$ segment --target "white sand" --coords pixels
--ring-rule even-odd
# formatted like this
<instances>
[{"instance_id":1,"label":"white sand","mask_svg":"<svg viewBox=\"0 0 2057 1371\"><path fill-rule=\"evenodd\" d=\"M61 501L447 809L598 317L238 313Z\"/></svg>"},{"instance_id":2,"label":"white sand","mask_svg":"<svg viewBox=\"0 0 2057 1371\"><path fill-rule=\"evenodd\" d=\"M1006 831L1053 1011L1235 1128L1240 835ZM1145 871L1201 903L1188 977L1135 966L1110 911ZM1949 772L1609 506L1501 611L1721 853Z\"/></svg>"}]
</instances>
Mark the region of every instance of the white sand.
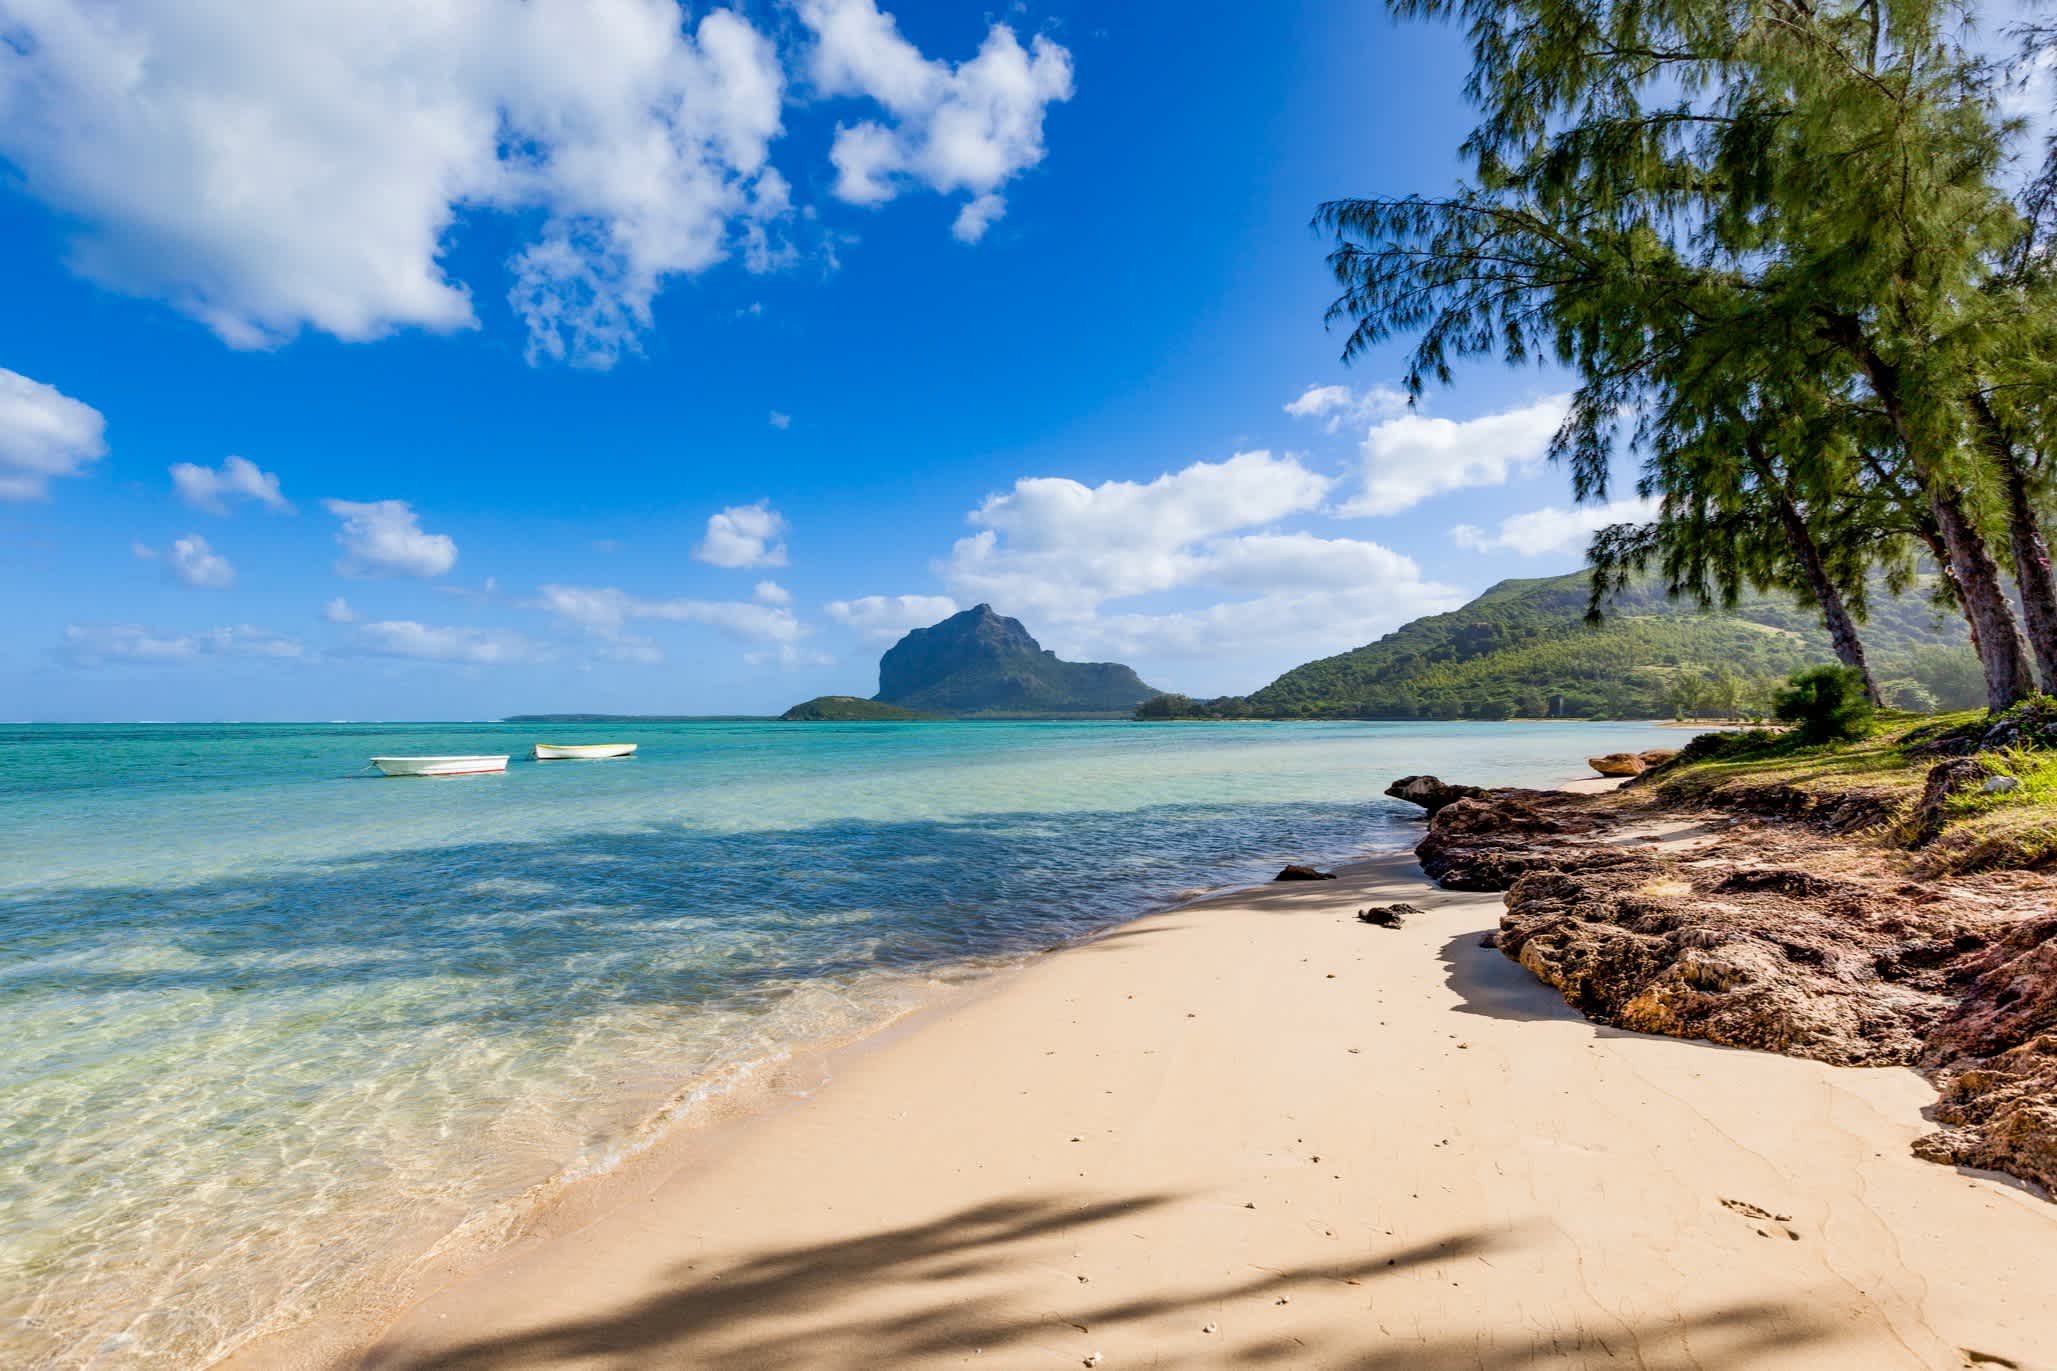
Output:
<instances>
[{"instance_id":1,"label":"white sand","mask_svg":"<svg viewBox=\"0 0 2057 1371\"><path fill-rule=\"evenodd\" d=\"M1498 919L1499 898L1437 892L1400 860L1329 882L1271 887L1151 918L1045 959L878 1042L832 1057L833 1082L810 1097L679 1139L634 1176L575 1190L515 1248L399 1316L370 1351L343 1360L374 1367L694 1367L708 1371L961 1365L1149 1367L1842 1367L2057 1366L2057 1207L2000 1181L1918 1162L1907 1153L1932 1093L1911 1071L1848 1069L1596 1028L1477 938ZM1354 908L1398 898L1427 909L1398 932L1358 924ZM253 1366L335 1362L310 1337L252 1354Z\"/></svg>"}]
</instances>

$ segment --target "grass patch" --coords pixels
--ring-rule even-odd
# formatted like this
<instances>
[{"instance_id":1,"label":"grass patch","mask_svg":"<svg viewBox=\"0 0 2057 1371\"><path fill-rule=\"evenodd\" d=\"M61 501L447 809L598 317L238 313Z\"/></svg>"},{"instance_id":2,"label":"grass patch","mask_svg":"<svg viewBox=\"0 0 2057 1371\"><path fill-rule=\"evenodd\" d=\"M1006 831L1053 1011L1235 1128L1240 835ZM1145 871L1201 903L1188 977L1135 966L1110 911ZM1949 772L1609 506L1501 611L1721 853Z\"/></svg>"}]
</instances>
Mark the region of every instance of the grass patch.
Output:
<instances>
[{"instance_id":1,"label":"grass patch","mask_svg":"<svg viewBox=\"0 0 2057 1371\"><path fill-rule=\"evenodd\" d=\"M1909 841L1906 829L1889 818L1911 814L1932 769L1948 757L1935 744L1974 746L1996 723L1982 709L1930 716L1880 716L1871 735L1851 742L1808 745L1795 732L1699 735L1656 777L1659 796L1677 802L1722 804L1727 796L1746 808L1831 814L1847 797L1888 818L1875 829L1879 840L1898 847ZM1946 802L1944 831L1918 851L1916 869L1932 876L2001 868L2057 867L2057 746L2050 745L2052 701L2028 703L2005 717L2021 721L2014 744L1975 753L1989 767L2020 782L2018 788L1988 794L1977 787L1954 795ZM1778 795L1781 790L1804 796L1804 806Z\"/></svg>"}]
</instances>

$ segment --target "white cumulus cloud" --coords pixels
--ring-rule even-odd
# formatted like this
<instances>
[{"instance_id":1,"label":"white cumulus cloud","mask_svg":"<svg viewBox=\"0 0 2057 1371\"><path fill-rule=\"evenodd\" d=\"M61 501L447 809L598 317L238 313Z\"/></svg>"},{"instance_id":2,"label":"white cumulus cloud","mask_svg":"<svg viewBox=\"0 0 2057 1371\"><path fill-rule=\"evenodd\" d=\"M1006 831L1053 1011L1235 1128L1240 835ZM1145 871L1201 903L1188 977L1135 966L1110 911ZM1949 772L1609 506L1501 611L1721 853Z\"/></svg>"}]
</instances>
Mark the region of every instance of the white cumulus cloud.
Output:
<instances>
[{"instance_id":1,"label":"white cumulus cloud","mask_svg":"<svg viewBox=\"0 0 2057 1371\"><path fill-rule=\"evenodd\" d=\"M69 625L59 654L80 665L101 665L116 662L179 664L211 657L248 657L286 660L301 659L308 654L299 642L247 624L210 629L194 633L167 632L133 624Z\"/></svg>"},{"instance_id":2,"label":"white cumulus cloud","mask_svg":"<svg viewBox=\"0 0 2057 1371\"><path fill-rule=\"evenodd\" d=\"M193 534L174 540L165 559L166 574L189 587L205 589L226 589L235 583L235 572L228 559L213 551L203 536Z\"/></svg>"},{"instance_id":3,"label":"white cumulus cloud","mask_svg":"<svg viewBox=\"0 0 2057 1371\"><path fill-rule=\"evenodd\" d=\"M1004 215L1006 204L1004 197L994 193L988 193L977 197L963 205L953 222L952 233L958 240L969 244L980 241L991 224Z\"/></svg>"},{"instance_id":4,"label":"white cumulus cloud","mask_svg":"<svg viewBox=\"0 0 2057 1371\"><path fill-rule=\"evenodd\" d=\"M0 152L21 170L27 189L83 225L70 258L81 274L118 289L164 299L238 347L273 345L307 326L347 339L373 338L398 327L459 328L475 323L469 291L445 271L444 251L463 211L499 211L534 233L514 255L514 303L531 328L531 353L603 365L632 343L664 278L719 262L786 201L766 187L768 143L779 134L784 79L772 42L731 10L713 9L689 28L675 0L497 0L425 5L406 0L272 0L137 6L9 5L9 43L0 44Z\"/></svg>"},{"instance_id":5,"label":"white cumulus cloud","mask_svg":"<svg viewBox=\"0 0 2057 1371\"><path fill-rule=\"evenodd\" d=\"M1093 487L1065 478L1022 478L1009 492L989 496L968 518L983 531L959 540L938 570L960 600L990 602L1009 614L1067 617L1088 614L1104 600L1172 589L1204 578L1214 538L1319 507L1331 487L1332 479L1309 470L1294 459L1259 451L1238 454L1220 463L1199 462L1149 482L1109 481Z\"/></svg>"},{"instance_id":6,"label":"white cumulus cloud","mask_svg":"<svg viewBox=\"0 0 2057 1371\"><path fill-rule=\"evenodd\" d=\"M477 665L519 664L548 660L551 654L545 646L512 631L467 627L435 626L409 620L367 622L354 631L359 650L369 655Z\"/></svg>"},{"instance_id":7,"label":"white cumulus cloud","mask_svg":"<svg viewBox=\"0 0 2057 1371\"><path fill-rule=\"evenodd\" d=\"M896 640L911 629L931 625L958 612L958 605L951 597L909 594L896 596L875 595L829 602L823 607L831 618L855 630L865 638L879 641Z\"/></svg>"},{"instance_id":8,"label":"white cumulus cloud","mask_svg":"<svg viewBox=\"0 0 2057 1371\"><path fill-rule=\"evenodd\" d=\"M790 429L792 420L790 415L775 410L770 412L768 421L771 426L777 429L784 430Z\"/></svg>"},{"instance_id":9,"label":"white cumulus cloud","mask_svg":"<svg viewBox=\"0 0 2057 1371\"><path fill-rule=\"evenodd\" d=\"M322 501L325 509L343 521L336 537L346 554L335 566L339 574L355 577L409 576L427 578L446 574L457 562L457 548L450 536L423 532L417 514L406 501L394 500L359 502L330 499Z\"/></svg>"},{"instance_id":10,"label":"white cumulus cloud","mask_svg":"<svg viewBox=\"0 0 2057 1371\"><path fill-rule=\"evenodd\" d=\"M1025 48L1008 25L991 25L976 56L957 65L924 57L872 0L799 0L799 14L815 35L810 74L823 95L868 97L883 106L891 120L839 125L830 155L837 172L835 195L851 203L876 206L894 198L909 184L921 184L944 194L969 193L952 230L961 241L975 242L1006 209L998 188L1044 158L1043 127L1047 106L1071 98L1073 73L1069 50L1039 34Z\"/></svg>"},{"instance_id":11,"label":"white cumulus cloud","mask_svg":"<svg viewBox=\"0 0 2057 1371\"><path fill-rule=\"evenodd\" d=\"M786 547L780 537L788 530L785 519L764 500L751 505L729 507L709 517L704 537L692 553L696 559L713 565L731 568L786 565Z\"/></svg>"},{"instance_id":12,"label":"white cumulus cloud","mask_svg":"<svg viewBox=\"0 0 2057 1371\"><path fill-rule=\"evenodd\" d=\"M327 602L322 611L322 617L328 623L346 624L356 622L360 617L344 597L338 596Z\"/></svg>"},{"instance_id":13,"label":"white cumulus cloud","mask_svg":"<svg viewBox=\"0 0 2057 1371\"><path fill-rule=\"evenodd\" d=\"M753 591L753 599L761 604L776 605L791 604L792 594L777 582L770 580L762 580L757 583Z\"/></svg>"},{"instance_id":14,"label":"white cumulus cloud","mask_svg":"<svg viewBox=\"0 0 2057 1371\"><path fill-rule=\"evenodd\" d=\"M293 507L283 496L278 475L261 470L256 464L240 456L226 457L219 469L181 462L169 468L174 487L182 500L196 510L226 516L228 496L253 500L276 512L292 512Z\"/></svg>"},{"instance_id":15,"label":"white cumulus cloud","mask_svg":"<svg viewBox=\"0 0 2057 1371\"><path fill-rule=\"evenodd\" d=\"M528 332L528 358L602 368L637 349L665 284L732 259L756 273L794 262L792 187L772 161L789 80L773 36L735 9L672 0L268 0L116 5L65 0L13 0L0 10L0 153L26 190L77 226L67 259L79 274L110 288L166 302L237 347L273 347L308 329L358 341L413 327L444 332L478 325L472 285L452 275L450 247L474 219L494 215L516 237L503 290ZM981 198L1043 156L1043 108L1071 94L1069 54L1041 36L1024 49L1007 27L994 25L976 57L957 66L923 57L868 0L800 0L815 83L832 95L861 97L881 105L838 134L831 157L844 198L872 204L913 183Z\"/></svg>"},{"instance_id":16,"label":"white cumulus cloud","mask_svg":"<svg viewBox=\"0 0 2057 1371\"><path fill-rule=\"evenodd\" d=\"M1252 690L1278 671L1313 657L1360 645L1416 616L1452 607L1466 598L1458 589L1426 580L1413 559L1375 542L1274 529L1279 520L1320 510L1335 482L1289 458L1253 451L1216 463L1201 462L1148 482L1107 481L1095 487L1060 478L1029 478L988 499L968 517L981 531L959 541L936 568L959 602L987 600L1002 612L1021 617L1044 644L1071 658L1128 660L1156 685L1207 693Z\"/></svg>"},{"instance_id":17,"label":"white cumulus cloud","mask_svg":"<svg viewBox=\"0 0 2057 1371\"><path fill-rule=\"evenodd\" d=\"M1591 534L1610 524L1653 520L1659 510L1659 500L1631 497L1600 504L1568 508L1549 506L1503 518L1492 534L1467 523L1451 528L1450 537L1461 547L1474 551L1509 551L1526 557L1553 554L1582 554Z\"/></svg>"},{"instance_id":18,"label":"white cumulus cloud","mask_svg":"<svg viewBox=\"0 0 2057 1371\"><path fill-rule=\"evenodd\" d=\"M1533 473L1544 463L1551 440L1568 411L1569 395L1554 395L1520 408L1463 421L1404 414L1371 426L1362 444L1362 487L1340 510L1347 516L1387 515L1401 512L1435 495L1462 488L1503 485L1514 476Z\"/></svg>"},{"instance_id":19,"label":"white cumulus cloud","mask_svg":"<svg viewBox=\"0 0 2057 1371\"><path fill-rule=\"evenodd\" d=\"M51 479L75 475L106 453L104 417L92 407L61 393L54 387L0 367L0 500L14 501L47 498ZM4 69L7 45L0 39L0 69Z\"/></svg>"},{"instance_id":20,"label":"white cumulus cloud","mask_svg":"<svg viewBox=\"0 0 2057 1371\"><path fill-rule=\"evenodd\" d=\"M1284 412L1294 417L1324 420L1324 432L1334 434L1347 422L1367 422L1389 418L1407 412L1407 398L1403 391L1384 385L1375 385L1360 393L1342 384L1309 385L1299 397L1283 406Z\"/></svg>"}]
</instances>

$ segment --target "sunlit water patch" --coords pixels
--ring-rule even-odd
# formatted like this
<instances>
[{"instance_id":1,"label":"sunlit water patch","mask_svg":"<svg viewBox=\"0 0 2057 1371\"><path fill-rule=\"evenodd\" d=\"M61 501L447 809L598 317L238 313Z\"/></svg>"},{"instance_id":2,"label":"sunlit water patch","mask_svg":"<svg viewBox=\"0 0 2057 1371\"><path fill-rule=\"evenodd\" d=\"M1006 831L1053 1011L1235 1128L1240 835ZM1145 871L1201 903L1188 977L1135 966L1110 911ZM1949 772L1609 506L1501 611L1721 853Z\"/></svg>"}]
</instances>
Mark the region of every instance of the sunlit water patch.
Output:
<instances>
[{"instance_id":1,"label":"sunlit water patch","mask_svg":"<svg viewBox=\"0 0 2057 1371\"><path fill-rule=\"evenodd\" d=\"M0 733L18 763L0 772L0 1035L0 1365L191 1366L377 1280L454 1231L489 1229L541 1182L607 1167L661 1118L794 1049L859 1033L918 1001L935 980L1047 947L1210 887L1262 879L1286 859L1332 859L1410 841L1402 808L1379 795L1393 775L1425 769L1472 781L1542 783L1576 772L1582 755L1667 742L1662 730L1630 725L796 725L715 722L605 727L642 745L633 761L514 765L506 775L423 781L371 779L361 767L374 752L525 752L536 730L493 725L12 728Z\"/></svg>"}]
</instances>

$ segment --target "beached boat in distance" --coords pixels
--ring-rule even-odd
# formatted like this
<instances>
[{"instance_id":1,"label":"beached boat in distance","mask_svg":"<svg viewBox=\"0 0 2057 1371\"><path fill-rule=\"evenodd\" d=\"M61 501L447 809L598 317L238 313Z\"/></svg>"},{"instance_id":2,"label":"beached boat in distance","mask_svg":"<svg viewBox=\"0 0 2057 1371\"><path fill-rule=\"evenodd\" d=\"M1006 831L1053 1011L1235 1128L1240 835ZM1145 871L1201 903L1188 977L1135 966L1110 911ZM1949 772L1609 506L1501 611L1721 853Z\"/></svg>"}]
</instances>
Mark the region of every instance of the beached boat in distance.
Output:
<instances>
[{"instance_id":1,"label":"beached boat in distance","mask_svg":"<svg viewBox=\"0 0 2057 1371\"><path fill-rule=\"evenodd\" d=\"M595 760L631 756L637 749L636 743L613 743L564 745L539 743L534 745L533 755L536 760Z\"/></svg>"},{"instance_id":2,"label":"beached boat in distance","mask_svg":"<svg viewBox=\"0 0 2057 1371\"><path fill-rule=\"evenodd\" d=\"M438 776L479 774L505 771L509 760L507 755L445 755L441 756L389 756L372 758L370 763L386 776Z\"/></svg>"}]
</instances>

